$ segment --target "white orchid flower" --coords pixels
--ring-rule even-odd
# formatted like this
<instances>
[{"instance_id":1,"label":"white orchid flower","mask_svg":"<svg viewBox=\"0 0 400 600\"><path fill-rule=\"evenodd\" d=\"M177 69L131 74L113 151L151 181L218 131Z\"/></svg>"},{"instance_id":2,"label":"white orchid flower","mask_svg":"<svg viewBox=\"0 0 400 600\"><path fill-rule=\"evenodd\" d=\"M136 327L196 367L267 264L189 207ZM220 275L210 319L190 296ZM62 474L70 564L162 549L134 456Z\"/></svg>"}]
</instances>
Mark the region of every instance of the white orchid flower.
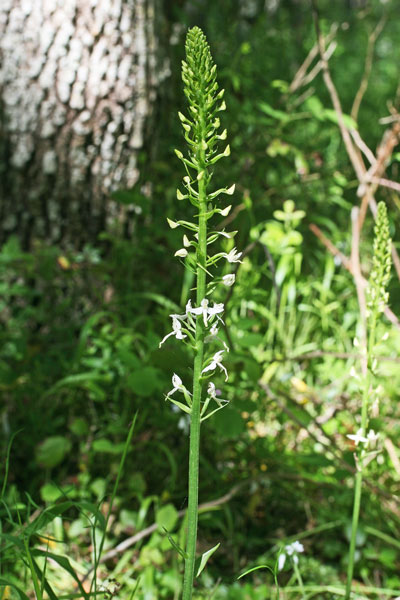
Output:
<instances>
[{"instance_id":1,"label":"white orchid flower","mask_svg":"<svg viewBox=\"0 0 400 600\"><path fill-rule=\"evenodd\" d=\"M375 433L374 430L370 429L367 435L368 446L374 446L379 437L379 433Z\"/></svg>"},{"instance_id":2,"label":"white orchid flower","mask_svg":"<svg viewBox=\"0 0 400 600\"><path fill-rule=\"evenodd\" d=\"M219 331L216 323L215 323L211 326L210 331L210 335L214 337L217 336L218 332Z\"/></svg>"},{"instance_id":3,"label":"white orchid flower","mask_svg":"<svg viewBox=\"0 0 400 600\"><path fill-rule=\"evenodd\" d=\"M294 564L298 565L298 554L304 552L304 546L300 542L296 541L291 544L285 546L285 551L280 554L278 560L278 570L281 571L285 564L287 556L291 556Z\"/></svg>"},{"instance_id":4,"label":"white orchid flower","mask_svg":"<svg viewBox=\"0 0 400 600\"><path fill-rule=\"evenodd\" d=\"M228 253L224 253L221 255L227 259L229 263L238 263L236 262L243 263L240 259L241 255L242 257L242 252L238 252L235 247Z\"/></svg>"},{"instance_id":5,"label":"white orchid flower","mask_svg":"<svg viewBox=\"0 0 400 600\"><path fill-rule=\"evenodd\" d=\"M188 254L187 250L184 248L182 248L175 252L174 256L177 257L185 258Z\"/></svg>"},{"instance_id":6,"label":"white orchid flower","mask_svg":"<svg viewBox=\"0 0 400 600\"><path fill-rule=\"evenodd\" d=\"M179 391L185 395L186 398L187 393L190 397L192 395L183 384L183 383L181 379L178 375L174 373L172 377L172 379L173 389L167 394L166 399L177 391Z\"/></svg>"},{"instance_id":7,"label":"white orchid flower","mask_svg":"<svg viewBox=\"0 0 400 600\"><path fill-rule=\"evenodd\" d=\"M199 307L193 309L190 299L186 306L186 314L202 315L203 319L204 325L207 326L209 318L217 314L217 318L222 321L218 314L223 312L224 308L224 304L220 303L214 304L212 308L209 305L209 300L205 298L201 302Z\"/></svg>"},{"instance_id":8,"label":"white orchid flower","mask_svg":"<svg viewBox=\"0 0 400 600\"><path fill-rule=\"evenodd\" d=\"M232 286L234 284L235 280L235 274L227 274L222 277L223 284L228 287Z\"/></svg>"},{"instance_id":9,"label":"white orchid flower","mask_svg":"<svg viewBox=\"0 0 400 600\"><path fill-rule=\"evenodd\" d=\"M209 382L207 390L207 394L209 395L210 399L214 400L218 405L220 408L228 403L228 400L223 399L218 397L217 394L216 388L214 383L210 382Z\"/></svg>"},{"instance_id":10,"label":"white orchid flower","mask_svg":"<svg viewBox=\"0 0 400 600\"><path fill-rule=\"evenodd\" d=\"M167 397L168 397L177 391L179 391L183 392L184 388L183 383L181 379L178 375L174 373L172 377L172 383L174 387L173 388L169 393L168 391Z\"/></svg>"},{"instance_id":11,"label":"white orchid flower","mask_svg":"<svg viewBox=\"0 0 400 600\"><path fill-rule=\"evenodd\" d=\"M171 336L175 336L177 340L178 339L183 339L187 337L182 331L182 326L178 316L172 315L172 332L171 332L165 336L161 342L160 341L159 347Z\"/></svg>"},{"instance_id":12,"label":"white orchid flower","mask_svg":"<svg viewBox=\"0 0 400 600\"><path fill-rule=\"evenodd\" d=\"M357 432L356 434L352 434L345 436L348 438L353 441L357 447L359 443L366 443L369 441L368 440L365 436L361 435L363 434L363 430L361 427Z\"/></svg>"},{"instance_id":13,"label":"white orchid flower","mask_svg":"<svg viewBox=\"0 0 400 600\"><path fill-rule=\"evenodd\" d=\"M225 367L223 366L221 361L224 350L221 350L214 354L214 355L209 365L205 367L202 371L202 373L207 373L205 372L211 371L217 368L218 366L225 374L225 381L229 380L228 379L228 373Z\"/></svg>"}]
</instances>

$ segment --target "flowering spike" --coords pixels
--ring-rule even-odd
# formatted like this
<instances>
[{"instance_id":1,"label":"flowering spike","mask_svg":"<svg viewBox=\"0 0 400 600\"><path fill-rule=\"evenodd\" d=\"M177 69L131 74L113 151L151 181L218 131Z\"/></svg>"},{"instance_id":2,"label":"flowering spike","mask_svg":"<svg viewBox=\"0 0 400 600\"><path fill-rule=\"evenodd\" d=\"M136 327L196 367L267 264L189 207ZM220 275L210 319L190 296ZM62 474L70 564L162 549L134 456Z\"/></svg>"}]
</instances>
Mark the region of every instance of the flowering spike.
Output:
<instances>
[{"instance_id":1,"label":"flowering spike","mask_svg":"<svg viewBox=\"0 0 400 600\"><path fill-rule=\"evenodd\" d=\"M382 201L378 205L375 229L374 252L372 269L369 280L367 300L369 309L371 313L375 311L379 312L383 312L388 301L388 295L386 289L390 279L391 259L391 240L389 232L389 225L386 206Z\"/></svg>"},{"instance_id":2,"label":"flowering spike","mask_svg":"<svg viewBox=\"0 0 400 600\"><path fill-rule=\"evenodd\" d=\"M195 273L196 304L189 300L184 315L172 315L172 331L165 336L161 343L170 337L175 337L195 350L193 369L193 398L189 393L178 376L174 373L173 388L166 398L190 416L189 489L187 551L182 600L191 600L193 583L197 530L198 465L200 436L200 423L225 406L227 401L218 398L214 383L209 383L207 394L203 394L204 376L218 369L228 378L227 368L222 364L222 356L227 347L225 342L217 337L218 330L217 323L222 322L223 303L211 303L206 296L212 291L206 277L214 277L206 268L224 257L231 262L238 262L241 255L234 248L229 254L221 253L209 258L206 245L217 240L219 236L232 237L227 232L218 232L208 235L208 221L216 212L226 217L231 207L221 209L214 204L220 194L232 195L235 189L234 185L213 191L208 188L213 176L213 165L222 158L230 155L229 145L218 155L218 142L227 138L226 130L219 132L220 119L215 116L217 112L225 110L224 90L219 90L216 75L217 70L211 56L210 49L204 34L197 26L188 31L186 39L186 57L182 64L182 78L184 85L184 93L188 102L187 118L182 112L178 113L184 131L183 136L187 143L186 157L179 149L174 151L183 164L186 172L182 184L188 193L184 194L178 189L176 193L178 200L188 199L196 208L196 222L167 220L171 228L182 226L195 234L193 240L183 235L183 247L176 251L175 257L186 258L185 267ZM205 355L205 343L223 343L225 350L216 351L213 356ZM215 280L229 286L233 284L235 275L229 274ZM184 395L186 404L169 397L179 391ZM216 401L217 408L207 410L211 401ZM189 246L195 251L188 254Z\"/></svg>"}]
</instances>

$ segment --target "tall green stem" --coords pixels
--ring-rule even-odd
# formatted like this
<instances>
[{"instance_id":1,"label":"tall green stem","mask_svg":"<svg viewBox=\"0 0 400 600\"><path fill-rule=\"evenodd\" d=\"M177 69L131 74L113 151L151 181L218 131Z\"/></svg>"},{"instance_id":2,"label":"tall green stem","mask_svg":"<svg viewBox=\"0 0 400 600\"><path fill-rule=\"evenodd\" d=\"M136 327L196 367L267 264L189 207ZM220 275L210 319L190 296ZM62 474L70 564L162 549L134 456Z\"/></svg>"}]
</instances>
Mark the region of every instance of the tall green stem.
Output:
<instances>
[{"instance_id":1,"label":"tall green stem","mask_svg":"<svg viewBox=\"0 0 400 600\"><path fill-rule=\"evenodd\" d=\"M351 595L352 578L353 578L357 533L361 503L363 472L363 461L359 451L356 465L357 470L354 487L353 513L352 518L352 524L347 573L347 579L345 596L345 600L349 600ZM367 369L364 378L363 394L362 398L361 425L362 435L365 436L368 423L368 410L371 382L371 366L373 350L375 343L376 318L374 314L373 316L368 338Z\"/></svg>"},{"instance_id":2,"label":"tall green stem","mask_svg":"<svg viewBox=\"0 0 400 600\"><path fill-rule=\"evenodd\" d=\"M202 389L201 374L203 362L205 330L202 315L198 315L196 319L196 343L193 379L193 396L191 412L189 462L188 501L187 526L188 526L185 567L183 590L183 600L191 600L192 594L196 553L198 510L199 455L200 443L200 418ZM196 255L197 265L197 288L196 299L198 307L206 295L206 267L207 245L207 221L206 217L207 205L207 194L205 178L205 161L204 152L201 148L205 139L205 132L204 119L201 117L197 160L198 160L198 173L204 173L199 182L199 188L198 246Z\"/></svg>"},{"instance_id":3,"label":"tall green stem","mask_svg":"<svg viewBox=\"0 0 400 600\"><path fill-rule=\"evenodd\" d=\"M376 218L373 265L367 289L367 302L369 317L367 321L368 333L368 342L364 342L364 349L366 356L363 357L362 367L363 383L360 435L362 440L357 439L356 444L362 442L357 451L356 462L357 473L355 479L352 524L345 596L345 600L350 600L353 575L357 533L361 503L365 450L368 446L371 439L367 434L368 418L368 411L373 393L374 351L376 340L376 329L379 315L383 312L388 300L388 294L386 290L390 278L391 256L391 242L386 207L384 203L379 202ZM364 448L362 444L367 444Z\"/></svg>"}]
</instances>

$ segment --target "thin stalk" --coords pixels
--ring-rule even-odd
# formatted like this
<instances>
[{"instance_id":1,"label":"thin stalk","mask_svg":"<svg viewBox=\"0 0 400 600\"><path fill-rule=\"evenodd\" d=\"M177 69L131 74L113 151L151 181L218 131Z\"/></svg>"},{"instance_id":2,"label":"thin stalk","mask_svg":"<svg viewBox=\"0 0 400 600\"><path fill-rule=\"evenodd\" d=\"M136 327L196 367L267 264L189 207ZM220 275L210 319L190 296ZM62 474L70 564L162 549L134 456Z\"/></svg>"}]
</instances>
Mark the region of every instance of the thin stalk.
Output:
<instances>
[{"instance_id":1,"label":"thin stalk","mask_svg":"<svg viewBox=\"0 0 400 600\"><path fill-rule=\"evenodd\" d=\"M188 494L188 504L187 519L188 527L184 578L183 591L183 600L191 600L192 594L196 553L198 513L199 452L200 448L200 422L202 387L201 375L204 351L204 337L205 333L202 315L197 315L196 320L196 344L193 379L193 395L191 411L190 434ZM199 182L199 189L198 246L196 255L197 263L197 286L196 299L198 307L206 295L206 276L207 234L207 220L205 215L207 210L207 195L205 175L205 162L204 151L200 149L198 155L199 164L198 173L203 173L203 177ZM200 118L201 127L199 149L205 137L204 118Z\"/></svg>"},{"instance_id":2,"label":"thin stalk","mask_svg":"<svg viewBox=\"0 0 400 600\"><path fill-rule=\"evenodd\" d=\"M374 352L376 340L376 329L379 316L385 309L389 297L386 289L390 279L391 257L391 241L389 233L389 223L385 204L381 201L378 206L375 228L374 253L372 267L367 289L367 305L370 316L367 320L368 334L368 342L364 334L363 339L364 352L362 359L362 370L363 384L361 418L360 439L354 438L357 444L361 442L356 454L356 465L357 471L355 479L352 525L345 596L345 600L350 600L353 575L357 532L361 502L363 473L364 467L365 450L374 437L374 431L372 437L367 433L368 419L368 411L373 395Z\"/></svg>"},{"instance_id":3,"label":"thin stalk","mask_svg":"<svg viewBox=\"0 0 400 600\"><path fill-rule=\"evenodd\" d=\"M306 596L305 593L304 584L301 575L298 565L298 563L293 560L293 566L296 578L297 578L301 592L303 600L305 600Z\"/></svg>"},{"instance_id":4,"label":"thin stalk","mask_svg":"<svg viewBox=\"0 0 400 600\"><path fill-rule=\"evenodd\" d=\"M361 449L358 454L359 459L356 464L357 470L355 479L353 507L352 524L347 573L347 580L346 585L345 600L349 600L351 595L352 579L353 578L357 531L358 527L362 492L363 468L363 462L360 456ZM362 435L365 436L368 422L368 410L371 381L371 367L373 350L375 341L376 318L373 314L368 340L367 365L367 371L364 377L364 382L362 399L361 424Z\"/></svg>"}]
</instances>

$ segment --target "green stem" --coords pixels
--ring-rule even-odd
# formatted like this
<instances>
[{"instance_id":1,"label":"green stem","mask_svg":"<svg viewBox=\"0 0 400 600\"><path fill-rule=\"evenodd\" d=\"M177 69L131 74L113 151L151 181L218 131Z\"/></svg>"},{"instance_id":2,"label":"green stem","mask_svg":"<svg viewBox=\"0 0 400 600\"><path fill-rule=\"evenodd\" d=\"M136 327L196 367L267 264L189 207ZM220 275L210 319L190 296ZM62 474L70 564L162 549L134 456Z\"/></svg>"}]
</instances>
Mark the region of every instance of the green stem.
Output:
<instances>
[{"instance_id":1,"label":"green stem","mask_svg":"<svg viewBox=\"0 0 400 600\"><path fill-rule=\"evenodd\" d=\"M355 479L351 536L350 543L345 596L345 600L350 600L354 568L354 564L356 545L356 541L361 502L363 473L363 463L361 454L362 450L358 451L358 460L356 464L357 470ZM362 400L361 425L362 435L365 437L368 423L368 410L371 381L371 364L373 357L373 350L375 343L376 315L372 315L368 340L367 363L367 371L364 377L364 384Z\"/></svg>"},{"instance_id":2,"label":"green stem","mask_svg":"<svg viewBox=\"0 0 400 600\"><path fill-rule=\"evenodd\" d=\"M191 600L192 594L196 553L198 510L199 453L200 445L200 421L202 388L201 375L203 363L205 330L202 315L198 315L196 319L196 352L194 362L193 387L193 397L191 411L189 465L188 500L187 522L188 526L185 567L183 590L183 600ZM207 220L205 216L207 209L207 196L205 176L205 162L204 151L199 149L199 173L203 172L203 177L199 182L199 222L197 260L197 288L196 301L198 307L206 295L206 273L205 269L207 248ZM201 118L201 131L199 147L201 149L201 143L205 136L204 120Z\"/></svg>"},{"instance_id":3,"label":"green stem","mask_svg":"<svg viewBox=\"0 0 400 600\"><path fill-rule=\"evenodd\" d=\"M300 587L303 600L305 600L306 596L305 595L304 585L299 568L297 563L293 559L293 564L294 570L299 586Z\"/></svg>"}]
</instances>

